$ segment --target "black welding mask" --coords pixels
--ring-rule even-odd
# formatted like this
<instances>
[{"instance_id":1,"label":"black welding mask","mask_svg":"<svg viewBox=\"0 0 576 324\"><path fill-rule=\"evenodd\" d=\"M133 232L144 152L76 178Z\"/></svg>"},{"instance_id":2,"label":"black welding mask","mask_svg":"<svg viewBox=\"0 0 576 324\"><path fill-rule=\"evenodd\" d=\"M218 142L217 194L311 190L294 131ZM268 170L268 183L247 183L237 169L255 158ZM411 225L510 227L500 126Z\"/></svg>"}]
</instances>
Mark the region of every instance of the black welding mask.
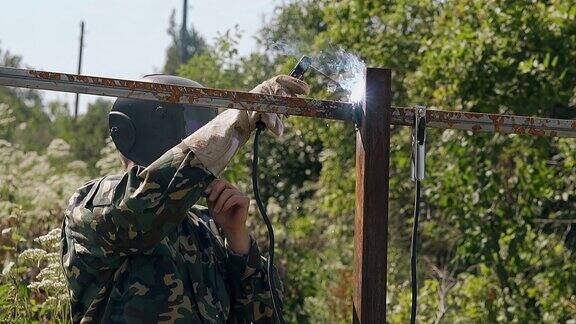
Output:
<instances>
[{"instance_id":1,"label":"black welding mask","mask_svg":"<svg viewBox=\"0 0 576 324\"><path fill-rule=\"evenodd\" d=\"M138 165L146 167L189 135L193 133L214 118L217 114L217 110L213 108L182 104L176 104L165 102L134 99L117 98L109 115L109 126L110 134L116 147L124 156ZM154 82L183 86L202 87L202 85L194 81L180 77L168 75L156 74L145 76L141 81Z\"/></svg>"}]
</instances>

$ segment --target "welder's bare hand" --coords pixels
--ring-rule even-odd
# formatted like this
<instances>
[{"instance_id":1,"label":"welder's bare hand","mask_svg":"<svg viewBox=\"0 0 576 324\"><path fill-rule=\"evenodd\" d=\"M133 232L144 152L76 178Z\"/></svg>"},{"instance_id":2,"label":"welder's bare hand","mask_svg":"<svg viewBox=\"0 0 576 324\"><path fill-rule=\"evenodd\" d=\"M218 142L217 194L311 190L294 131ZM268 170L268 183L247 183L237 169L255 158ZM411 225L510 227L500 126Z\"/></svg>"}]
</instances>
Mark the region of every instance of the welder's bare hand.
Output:
<instances>
[{"instance_id":1,"label":"welder's bare hand","mask_svg":"<svg viewBox=\"0 0 576 324\"><path fill-rule=\"evenodd\" d=\"M286 75L279 75L265 81L249 92L263 94L283 96L295 96L301 94L309 94L310 88L308 84L296 78ZM280 116L273 113L263 113L250 111L248 113L251 126L253 130L257 121L261 120L271 132L278 136L282 135L284 128Z\"/></svg>"},{"instance_id":2,"label":"welder's bare hand","mask_svg":"<svg viewBox=\"0 0 576 324\"><path fill-rule=\"evenodd\" d=\"M240 254L248 253L250 245L250 240L246 224L248 210L250 203L249 197L227 181L220 179L215 179L206 189L206 191L209 211L213 219L222 229L224 235L233 251Z\"/></svg>"}]
</instances>

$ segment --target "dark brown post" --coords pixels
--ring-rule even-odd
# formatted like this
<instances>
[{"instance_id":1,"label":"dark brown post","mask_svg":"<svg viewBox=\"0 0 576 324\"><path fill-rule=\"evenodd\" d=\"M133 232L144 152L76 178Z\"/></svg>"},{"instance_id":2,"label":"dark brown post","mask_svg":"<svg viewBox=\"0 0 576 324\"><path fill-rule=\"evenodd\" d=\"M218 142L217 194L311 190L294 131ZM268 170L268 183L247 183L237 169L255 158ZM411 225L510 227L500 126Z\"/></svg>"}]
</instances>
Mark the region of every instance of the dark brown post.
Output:
<instances>
[{"instance_id":1,"label":"dark brown post","mask_svg":"<svg viewBox=\"0 0 576 324\"><path fill-rule=\"evenodd\" d=\"M357 134L356 153L356 205L355 228L354 291L353 300L353 323L386 323L387 246L389 183L390 120L391 112L391 69L366 68L366 82L365 97L361 110L361 123Z\"/></svg>"}]
</instances>

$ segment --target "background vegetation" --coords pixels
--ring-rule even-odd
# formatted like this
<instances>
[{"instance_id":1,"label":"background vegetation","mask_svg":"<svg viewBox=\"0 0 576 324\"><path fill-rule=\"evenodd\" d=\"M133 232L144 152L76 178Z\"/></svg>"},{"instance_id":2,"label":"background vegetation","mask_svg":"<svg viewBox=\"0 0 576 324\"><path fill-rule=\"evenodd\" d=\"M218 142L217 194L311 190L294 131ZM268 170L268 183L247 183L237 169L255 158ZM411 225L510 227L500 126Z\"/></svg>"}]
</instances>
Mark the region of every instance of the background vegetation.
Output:
<instances>
[{"instance_id":1,"label":"background vegetation","mask_svg":"<svg viewBox=\"0 0 576 324\"><path fill-rule=\"evenodd\" d=\"M235 47L240 35L233 29L209 45L193 30L182 41L173 20L171 26L174 45L168 49L165 69L213 87L248 90L262 80L281 72L286 73L297 58L294 53L333 53L342 49L359 55L368 65L391 67L394 71L394 105L424 104L448 110L502 113L576 119L576 2L572 0L527 1L341 0L304 0L281 5L259 35L262 49L247 56L239 56ZM572 225L576 217L576 140L541 138L429 130L428 177L425 182L420 260L419 321L440 323L499 322L576 323L576 231ZM59 228L66 203L73 189L88 179L117 170L118 162L107 137L106 116L111 103L99 100L74 122L66 105L58 102L44 102L34 91L0 87L0 256L4 266L0 283L0 321L65 322L67 317L66 292L58 264ZM261 182L278 238L278 266L286 284L286 316L291 323L351 322L351 276L353 256L354 182L354 128L343 123L292 117L286 119L287 131L283 139L264 138ZM409 319L409 243L413 194L409 174L409 128L394 128L392 137L388 285L388 321L402 324ZM225 176L249 192L249 146L234 159ZM18 67L21 58L1 50L0 65ZM329 95L322 80L310 76L315 98ZM176 48L184 41L189 58L182 63ZM264 228L254 212L253 227L264 239Z\"/></svg>"}]
</instances>

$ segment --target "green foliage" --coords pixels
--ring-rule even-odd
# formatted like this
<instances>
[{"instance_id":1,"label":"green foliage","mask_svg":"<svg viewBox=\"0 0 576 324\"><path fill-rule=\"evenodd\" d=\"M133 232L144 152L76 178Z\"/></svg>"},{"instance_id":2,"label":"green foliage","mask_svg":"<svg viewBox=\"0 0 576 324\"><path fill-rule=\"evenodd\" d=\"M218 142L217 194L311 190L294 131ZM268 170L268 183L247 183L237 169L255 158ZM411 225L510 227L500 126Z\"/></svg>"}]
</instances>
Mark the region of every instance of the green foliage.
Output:
<instances>
[{"instance_id":1,"label":"green foliage","mask_svg":"<svg viewBox=\"0 0 576 324\"><path fill-rule=\"evenodd\" d=\"M19 321L23 322L27 319L50 320L57 322L66 319L68 307L67 302L67 291L59 260L59 230L52 231L41 237L52 228L59 227L67 199L77 187L87 180L87 168L85 162L73 160L69 145L61 139L54 139L49 143L45 154L23 150L20 145L4 140L0 140L0 221L3 268L0 284L0 319L7 322ZM9 126L15 120L6 104L1 104L0 111L4 125ZM36 248L31 241L34 237L41 248Z\"/></svg>"},{"instance_id":2,"label":"green foliage","mask_svg":"<svg viewBox=\"0 0 576 324\"><path fill-rule=\"evenodd\" d=\"M236 49L240 35L236 28L221 35L211 47L204 44L183 65L177 59L174 45L168 52L167 69L211 87L248 90L277 73L287 73L297 58L285 56L344 48L361 56L370 65L394 68L394 105L424 104L444 109L574 118L576 114L576 1L454 1L408 0L383 2L374 0L313 1L305 0L280 5L259 36L264 48L270 50L281 43L283 50L240 56ZM576 140L429 130L428 177L425 182L419 269L419 322L473 323L488 322L568 322L576 320L576 230L560 221L576 219ZM351 320L355 163L354 129L349 124L304 118L285 118L286 134L278 140L264 133L261 151L261 187L277 234L277 265L285 283L285 314L290 323L328 322L343 323ZM40 321L62 319L64 308L46 301L57 293L47 292L40 271L57 278L53 262L47 259L33 265L15 255L37 246L30 240L58 226L67 197L73 188L91 176L113 172L120 166L113 146L106 138L105 119L108 103L98 102L74 124L65 105L57 103L44 104L35 92L0 88L0 224L5 274L0 284L0 308L6 316L30 316ZM391 148L388 283L388 318L391 323L408 322L410 301L408 262L413 190L409 177L409 128L394 128ZM251 192L249 167L251 156L250 143L231 162L224 176L247 192ZM253 207L249 221L266 253L265 229ZM326 97L325 84L310 77L314 97ZM19 65L18 57L0 53L5 65ZM33 251L47 256L53 251L48 248ZM172 23L172 37L176 39L176 29Z\"/></svg>"},{"instance_id":3,"label":"green foliage","mask_svg":"<svg viewBox=\"0 0 576 324\"><path fill-rule=\"evenodd\" d=\"M61 267L59 253L60 227L68 199L76 189L90 178L89 173L110 173L119 171L120 162L116 152L110 149L110 143L99 152L94 154L91 158L101 158L96 164L98 169L90 171L87 162L76 160L71 146L64 140L57 138L51 141L43 154L25 149L20 145L0 138L0 239L3 270L0 279L0 322L26 322L35 321L66 322L69 315L68 294ZM0 104L0 125L9 127L17 120L6 104ZM90 140L82 144L89 145Z\"/></svg>"},{"instance_id":4,"label":"green foliage","mask_svg":"<svg viewBox=\"0 0 576 324\"><path fill-rule=\"evenodd\" d=\"M2 283L0 287L0 320L7 322L29 323L33 318L58 323L65 323L69 317L69 297L63 270L60 263L60 239L61 233L60 229L54 229L47 234L34 239L42 248L29 248L18 255L18 260L7 263L2 272ZM28 286L21 278L31 276Z\"/></svg>"},{"instance_id":5,"label":"green foliage","mask_svg":"<svg viewBox=\"0 0 576 324\"><path fill-rule=\"evenodd\" d=\"M430 131L429 178L425 183L426 214L422 226L422 246L420 269L420 319L424 322L546 321L560 322L575 318L573 264L574 231L569 227L542 224L541 219L575 219L576 201L574 194L574 141ZM395 105L420 103L450 109L574 118L575 70L570 62L575 60L575 2L558 1L525 3L518 1L499 2L471 1L462 2L402 1L350 1L333 2L304 1L288 4L264 31L272 41L286 40L304 51L326 49L335 43L359 54L371 65L392 67L394 72ZM319 241L329 241L325 250L314 246L323 263L311 284L316 293L300 320L337 322L350 320L350 314L340 316L333 304L326 308L326 302L335 296L332 289L341 284L330 265L346 265L350 270L353 214L353 141L341 140L352 136L344 127L316 127L314 132L321 135L325 129L330 136L321 137L322 170L309 214L331 219L328 227L315 220ZM408 322L409 302L407 259L413 185L408 180L409 161L408 130L394 129L391 156L390 248L392 255L389 272L389 315L392 322ZM534 287L547 293L534 295ZM302 39L306 44L290 41ZM324 260L324 255L337 256Z\"/></svg>"},{"instance_id":6,"label":"green foliage","mask_svg":"<svg viewBox=\"0 0 576 324\"><path fill-rule=\"evenodd\" d=\"M267 56L255 53L244 57L240 56L236 48L241 35L237 27L233 30L229 30L218 37L215 41L215 45L192 57L187 64L180 66L178 73L181 75L194 80L202 84L213 88L247 90L260 82L270 74L273 69L272 63Z\"/></svg>"},{"instance_id":7,"label":"green foliage","mask_svg":"<svg viewBox=\"0 0 576 324\"><path fill-rule=\"evenodd\" d=\"M45 108L37 92L0 87L0 256L3 268L0 278L0 321L25 323L36 322L67 322L69 309L68 294L60 263L59 250L60 228L68 198L76 188L104 169L111 170L119 165L118 156L102 149L106 146L108 102L100 100L91 105L86 113L74 120L66 106L53 101ZM5 65L18 66L20 59L5 53L3 59ZM99 162L101 149L103 161Z\"/></svg>"}]
</instances>

